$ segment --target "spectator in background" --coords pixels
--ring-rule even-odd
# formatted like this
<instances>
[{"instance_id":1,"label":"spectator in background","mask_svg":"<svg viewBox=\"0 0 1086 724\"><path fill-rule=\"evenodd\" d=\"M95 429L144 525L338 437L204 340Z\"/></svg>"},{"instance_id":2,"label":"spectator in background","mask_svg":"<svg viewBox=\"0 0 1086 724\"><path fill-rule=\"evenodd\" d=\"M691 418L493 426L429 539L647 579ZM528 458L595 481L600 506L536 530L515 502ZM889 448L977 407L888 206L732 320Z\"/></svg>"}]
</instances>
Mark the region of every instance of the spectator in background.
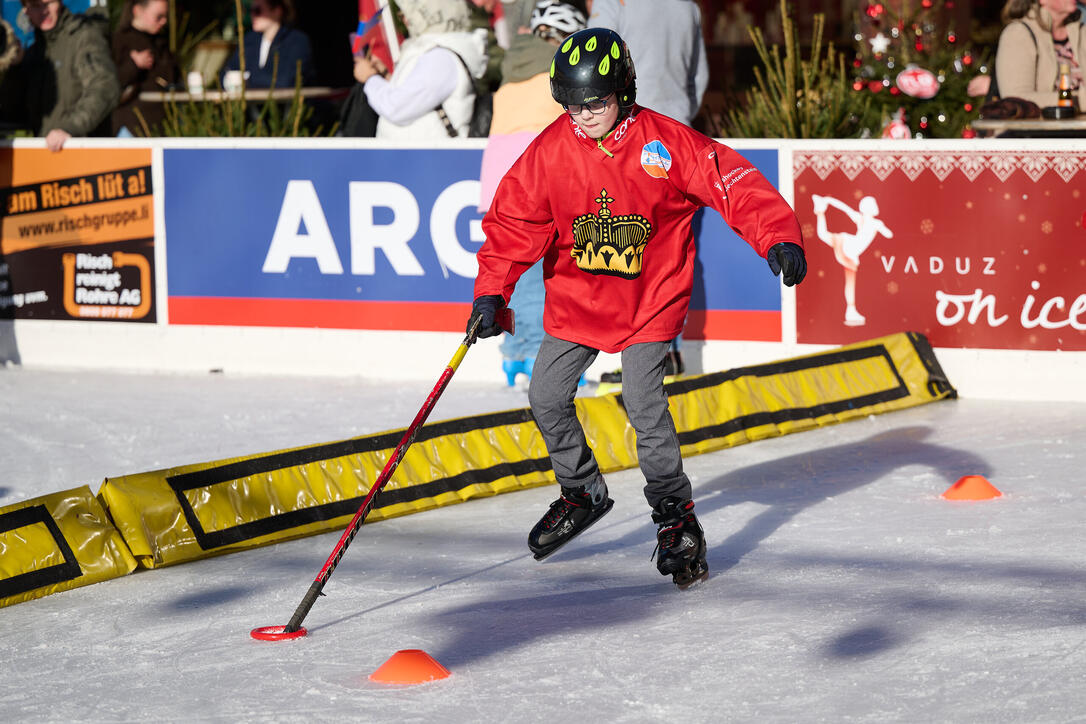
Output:
<instances>
[{"instance_id":1,"label":"spectator in background","mask_svg":"<svg viewBox=\"0 0 1086 724\"><path fill-rule=\"evenodd\" d=\"M588 26L613 29L629 44L637 79L638 103L690 126L697 115L708 83L708 68L702 32L700 8L695 0L594 0ZM680 349L681 337L675 337L666 356L666 375L677 375L685 371ZM615 384L622 382L621 371L601 374L601 382Z\"/></svg>"},{"instance_id":2,"label":"spectator in background","mask_svg":"<svg viewBox=\"0 0 1086 724\"><path fill-rule=\"evenodd\" d=\"M132 135L137 132L149 133L165 117L162 103L139 102L140 91L160 91L179 83L180 73L175 58L169 48L169 41L163 31L166 26L169 11L168 0L129 0L123 11L119 26L113 37L113 59L116 66L121 88L120 105L113 111L113 131L115 135ZM146 125L146 130L135 112L137 107Z\"/></svg>"},{"instance_id":3,"label":"spectator in background","mask_svg":"<svg viewBox=\"0 0 1086 724\"><path fill-rule=\"evenodd\" d=\"M637 79L639 104L690 125L698 113L708 81L708 69L701 25L701 12L695 0L593 0L588 26L614 29L625 40L631 49Z\"/></svg>"},{"instance_id":4,"label":"spectator in background","mask_svg":"<svg viewBox=\"0 0 1086 724\"><path fill-rule=\"evenodd\" d=\"M559 43L568 36L586 26L586 16L571 4L557 0L539 0L529 20L530 34L516 34L505 54L501 68L502 83L493 100L493 117L487 145L484 150L480 178L480 213L486 213L501 178L539 133L566 112L550 95L549 67ZM543 312L544 294L542 261L539 261L523 274L508 304L517 312L516 335L504 336L500 347L503 357L502 367L508 386L514 386L520 374L530 379L535 359L543 339Z\"/></svg>"},{"instance_id":5,"label":"spectator in background","mask_svg":"<svg viewBox=\"0 0 1086 724\"><path fill-rule=\"evenodd\" d=\"M485 41L470 32L469 10L464 0L399 0L398 5L409 36L403 43L393 73L386 79L381 63L364 56L355 59L355 79L363 84L368 103L379 116L376 133L377 138L413 141L433 141L455 136L468 137L475 96L474 79L482 76L486 68Z\"/></svg>"},{"instance_id":6,"label":"spectator in background","mask_svg":"<svg viewBox=\"0 0 1086 724\"><path fill-rule=\"evenodd\" d=\"M512 34L527 34L529 31L530 21L535 5L534 0L502 0L503 16L505 17L507 26Z\"/></svg>"},{"instance_id":7,"label":"spectator in background","mask_svg":"<svg viewBox=\"0 0 1086 724\"><path fill-rule=\"evenodd\" d=\"M312 83L315 74L310 41L304 32L294 27L295 12L292 0L253 0L249 10L253 29L244 35L246 86L252 88L293 87L297 81L299 61L302 86ZM223 72L240 69L240 55L236 52L226 65Z\"/></svg>"},{"instance_id":8,"label":"spectator in background","mask_svg":"<svg viewBox=\"0 0 1086 724\"><path fill-rule=\"evenodd\" d=\"M500 70L505 51L509 46L512 38L505 20L502 4L497 0L465 0L469 9L469 22L471 31L485 36L487 67L482 79L484 88L492 93L499 87L502 79Z\"/></svg>"},{"instance_id":9,"label":"spectator in background","mask_svg":"<svg viewBox=\"0 0 1086 724\"><path fill-rule=\"evenodd\" d=\"M995 76L999 96L1004 98L1015 97L1030 101L1041 107L1056 105L1057 97L1056 83L1060 63L1066 63L1070 66L1073 84L1077 91L1080 108L1086 108L1086 85L1083 81L1083 64L1086 60L1086 35L1079 20L1080 13L1074 0L1007 0L1002 11L1002 18L1006 24L999 38L995 64Z\"/></svg>"},{"instance_id":10,"label":"spectator in background","mask_svg":"<svg viewBox=\"0 0 1086 724\"><path fill-rule=\"evenodd\" d=\"M22 50L14 29L6 20L0 19L0 81L2 81L4 76L9 68L19 61Z\"/></svg>"},{"instance_id":11,"label":"spectator in background","mask_svg":"<svg viewBox=\"0 0 1086 724\"><path fill-rule=\"evenodd\" d=\"M530 27L531 18L537 4L537 0L502 0L502 10L506 26L511 34L526 34L531 32ZM565 4L569 4L588 18L592 7L592 0L564 0Z\"/></svg>"},{"instance_id":12,"label":"spectator in background","mask_svg":"<svg viewBox=\"0 0 1086 724\"><path fill-rule=\"evenodd\" d=\"M110 135L110 114L119 99L120 88L115 67L111 59L105 22L70 13L60 0L23 0L24 9L35 32L35 42L25 53L21 63L4 77L0 106L7 119L23 123L45 139L47 148L59 152L70 137Z\"/></svg>"},{"instance_id":13,"label":"spectator in background","mask_svg":"<svg viewBox=\"0 0 1086 724\"><path fill-rule=\"evenodd\" d=\"M586 18L575 6L560 0L539 0L530 19L530 33L515 36L501 66L502 84L493 97L494 113L481 171L481 198L479 210L485 214L499 180L539 132L564 113L564 109L549 96L549 67L557 46L562 39L585 27Z\"/></svg>"}]
</instances>

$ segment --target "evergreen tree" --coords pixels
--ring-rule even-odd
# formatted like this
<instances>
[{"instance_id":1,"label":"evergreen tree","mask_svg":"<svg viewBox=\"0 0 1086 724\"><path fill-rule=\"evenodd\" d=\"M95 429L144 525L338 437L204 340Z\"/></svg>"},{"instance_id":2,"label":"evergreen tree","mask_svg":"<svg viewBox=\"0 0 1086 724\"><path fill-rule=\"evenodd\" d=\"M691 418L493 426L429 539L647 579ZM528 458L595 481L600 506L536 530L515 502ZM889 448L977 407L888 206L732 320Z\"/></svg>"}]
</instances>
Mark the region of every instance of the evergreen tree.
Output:
<instances>
[{"instance_id":1,"label":"evergreen tree","mask_svg":"<svg viewBox=\"0 0 1086 724\"><path fill-rule=\"evenodd\" d=\"M746 93L743 101L730 109L723 123L722 134L731 137L798 138L835 138L858 137L865 128L864 120L871 117L872 100L854 93L849 84L846 54L837 51L832 43L823 46L824 15L815 14L809 56L803 57L795 22L788 11L787 0L781 0L783 51L778 45L768 46L761 28L751 27L749 31L763 67L754 69L756 85Z\"/></svg>"}]
</instances>

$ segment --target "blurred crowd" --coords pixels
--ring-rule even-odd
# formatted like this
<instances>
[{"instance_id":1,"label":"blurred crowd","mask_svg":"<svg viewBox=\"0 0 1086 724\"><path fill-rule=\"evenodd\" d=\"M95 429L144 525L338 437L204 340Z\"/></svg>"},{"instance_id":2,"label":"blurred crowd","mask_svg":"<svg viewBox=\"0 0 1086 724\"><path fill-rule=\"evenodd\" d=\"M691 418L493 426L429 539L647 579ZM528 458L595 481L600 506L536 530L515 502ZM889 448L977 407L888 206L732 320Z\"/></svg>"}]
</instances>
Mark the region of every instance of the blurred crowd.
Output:
<instances>
[{"instance_id":1,"label":"blurred crowd","mask_svg":"<svg viewBox=\"0 0 1086 724\"><path fill-rule=\"evenodd\" d=\"M105 12L72 13L63 0L22 0L22 16L33 31L33 40L27 48L18 42L9 23L2 23L4 45L0 57L0 119L10 127L24 128L46 140L47 147L58 152L72 136L156 136L164 115L163 100L141 100L140 93L187 90L166 32L169 13L169 0L127 0L114 30ZM293 87L299 73L304 84L313 78L312 50L305 34L293 27L295 12L292 0L251 0L248 9L252 27L222 69L222 80L245 65L244 78L249 88Z\"/></svg>"},{"instance_id":2,"label":"blurred crowd","mask_svg":"<svg viewBox=\"0 0 1086 724\"><path fill-rule=\"evenodd\" d=\"M394 64L368 41L353 49L345 31L336 51L342 70L337 77L354 85L337 89L323 105L320 120L339 134L425 142L449 137L488 136L495 128L502 136L541 127L539 123L562 112L539 88L556 42L584 26L614 28L630 45L637 74L640 104L691 124L701 107L709 75L699 3L695 0L393 0L389 14L400 36ZM72 12L63 0L22 0L21 18L33 40L24 45L5 21L0 29L0 123L5 131L19 129L44 138L49 149L60 150L71 136L161 136L167 91L222 87L226 90L309 87L319 81L313 52L329 53L297 26L295 0L245 0L248 27L216 73L185 73L170 46L168 0L128 0L113 25L103 11ZM1086 99L1081 62L1086 54L1086 33L1081 32L1082 13L1075 0L1006 0L993 77L980 77L972 93L1021 97L1042 106L1056 104L1059 82L1069 86L1081 105Z\"/></svg>"},{"instance_id":3,"label":"blurred crowd","mask_svg":"<svg viewBox=\"0 0 1086 724\"><path fill-rule=\"evenodd\" d=\"M353 87L339 89L334 110L339 135L423 141L456 136L487 136L496 115L524 115L526 125L538 130L542 116L552 121L562 110L543 93L527 92L517 84L534 77L538 86L557 42L599 17L629 36L648 72L640 72L644 98L687 122L695 115L708 77L697 2L686 0L394 0L389 11L398 34L395 63L367 40L385 35L381 26L353 51ZM316 80L313 42L296 24L295 0L246 0L248 26L218 71L193 78L171 50L168 0L128 0L112 24L103 9L74 13L63 0L23 0L20 21L32 34L28 43L20 43L6 21L0 29L0 120L7 132L19 128L44 138L50 150L60 150L71 136L160 136L168 93L220 88L231 90L312 86ZM655 84L650 77L656 72L673 76L667 84ZM533 98L525 105L501 97ZM669 13L663 5L673 5L681 10ZM506 80L515 84L499 94Z\"/></svg>"}]
</instances>

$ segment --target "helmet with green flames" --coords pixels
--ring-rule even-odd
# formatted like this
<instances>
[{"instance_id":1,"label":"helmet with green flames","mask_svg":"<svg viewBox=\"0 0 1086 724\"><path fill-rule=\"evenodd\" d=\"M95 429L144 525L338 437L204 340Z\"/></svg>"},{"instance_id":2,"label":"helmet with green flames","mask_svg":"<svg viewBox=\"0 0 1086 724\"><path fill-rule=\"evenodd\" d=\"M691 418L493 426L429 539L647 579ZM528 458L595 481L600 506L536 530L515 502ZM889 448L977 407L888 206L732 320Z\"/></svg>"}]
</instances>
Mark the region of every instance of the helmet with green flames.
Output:
<instances>
[{"instance_id":1,"label":"helmet with green flames","mask_svg":"<svg viewBox=\"0 0 1086 724\"><path fill-rule=\"evenodd\" d=\"M634 104L636 91L634 66L626 44L614 30L599 28L588 28L575 33L562 42L552 60L549 73L552 96L559 103L566 106L583 104L599 100L615 92L620 107L627 108Z\"/></svg>"}]
</instances>

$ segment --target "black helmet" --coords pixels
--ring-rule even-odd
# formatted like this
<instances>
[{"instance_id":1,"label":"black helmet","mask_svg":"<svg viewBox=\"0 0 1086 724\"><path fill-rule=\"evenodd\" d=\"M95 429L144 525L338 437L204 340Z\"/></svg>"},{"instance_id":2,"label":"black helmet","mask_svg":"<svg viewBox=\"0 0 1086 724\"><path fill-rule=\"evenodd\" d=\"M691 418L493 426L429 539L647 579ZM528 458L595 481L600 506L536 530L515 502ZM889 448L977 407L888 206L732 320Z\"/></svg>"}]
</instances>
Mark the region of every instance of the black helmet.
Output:
<instances>
[{"instance_id":1,"label":"black helmet","mask_svg":"<svg viewBox=\"0 0 1086 724\"><path fill-rule=\"evenodd\" d=\"M553 98L562 105L582 104L603 98L616 92L620 107L627 108L633 105L635 100L635 71L627 46L618 34L612 30L601 28L589 28L574 33L561 44L552 61L550 69L550 84Z\"/></svg>"}]
</instances>

